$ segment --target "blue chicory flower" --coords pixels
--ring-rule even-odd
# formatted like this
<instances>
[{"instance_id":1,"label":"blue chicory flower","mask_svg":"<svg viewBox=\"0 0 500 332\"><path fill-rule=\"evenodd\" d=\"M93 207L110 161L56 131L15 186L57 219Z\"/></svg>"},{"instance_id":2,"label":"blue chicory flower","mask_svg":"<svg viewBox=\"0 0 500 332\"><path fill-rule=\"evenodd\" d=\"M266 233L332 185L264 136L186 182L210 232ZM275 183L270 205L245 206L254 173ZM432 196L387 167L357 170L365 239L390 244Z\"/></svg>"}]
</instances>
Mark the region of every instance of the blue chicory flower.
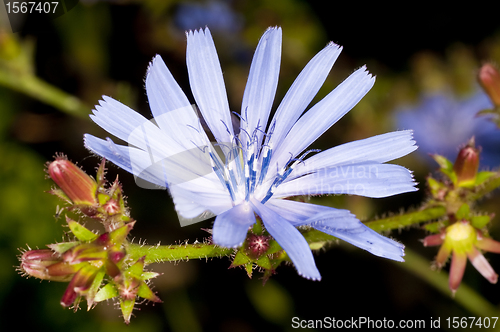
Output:
<instances>
[{"instance_id":1,"label":"blue chicory flower","mask_svg":"<svg viewBox=\"0 0 500 332\"><path fill-rule=\"evenodd\" d=\"M213 243L227 247L239 247L244 241L250 226L256 222L255 213L261 218L266 229L288 254L300 275L318 281L321 277L308 244L296 227L309 226L349 242L378 256L403 262L404 246L366 227L348 211L283 199L289 196L331 194L354 194L369 197L384 197L417 190L410 171L400 166L385 163L416 150L411 131L393 132L341 145L324 151L304 160L304 150L352 108L373 87L374 79L363 67L357 70L335 89L301 116L322 85L342 48L331 42L309 62L292 85L267 126L277 86L280 65L282 32L280 28L269 28L261 38L254 55L242 103L239 126L233 127L221 68L210 31L206 29L187 32L187 66L192 93L200 112L216 141L213 145L202 127L196 112L160 57L156 55L148 69L145 85L155 124L106 95L90 116L97 124L115 136L128 142L129 146L116 145L111 139L102 140L86 133L84 140L87 148L137 176L161 187L168 187L181 221L188 222L200 216L216 215L213 230Z\"/></svg>"},{"instance_id":2,"label":"blue chicory flower","mask_svg":"<svg viewBox=\"0 0 500 332\"><path fill-rule=\"evenodd\" d=\"M460 146L465 145L474 135L476 144L481 148L480 166L495 167L500 166L500 132L493 122L489 120L487 116L476 116L479 111L493 108L493 105L487 94L482 91L478 91L465 98L459 98L448 92L435 93L422 95L419 106L408 106L400 107L397 111L397 124L399 128L413 129L415 139L419 145L419 152L422 156L433 168L436 164L429 154L440 154L451 160L455 159Z\"/></svg>"}]
</instances>

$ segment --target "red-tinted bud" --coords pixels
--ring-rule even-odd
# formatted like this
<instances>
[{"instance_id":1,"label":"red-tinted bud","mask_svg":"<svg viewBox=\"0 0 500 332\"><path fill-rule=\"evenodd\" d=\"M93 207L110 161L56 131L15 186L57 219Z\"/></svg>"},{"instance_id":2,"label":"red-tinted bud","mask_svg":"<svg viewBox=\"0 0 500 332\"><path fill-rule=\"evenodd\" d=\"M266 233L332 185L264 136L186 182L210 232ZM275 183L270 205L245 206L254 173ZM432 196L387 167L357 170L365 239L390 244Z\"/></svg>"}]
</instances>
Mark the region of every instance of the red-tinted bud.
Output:
<instances>
[{"instance_id":1,"label":"red-tinted bud","mask_svg":"<svg viewBox=\"0 0 500 332\"><path fill-rule=\"evenodd\" d=\"M51 162L48 167L48 172L53 181L59 186L64 193L74 204L81 205L94 206L97 202L96 197L97 183L77 166L64 157L58 156L55 161Z\"/></svg>"},{"instance_id":2,"label":"red-tinted bud","mask_svg":"<svg viewBox=\"0 0 500 332\"><path fill-rule=\"evenodd\" d=\"M471 138L465 147L461 148L459 152L456 160L454 164L453 169L456 174L457 178L457 184L460 186L471 186L475 183L479 165L479 150L475 148L475 142L474 138Z\"/></svg>"},{"instance_id":3,"label":"red-tinted bud","mask_svg":"<svg viewBox=\"0 0 500 332\"><path fill-rule=\"evenodd\" d=\"M497 67L489 63L485 63L481 68L478 76L479 82L485 91L489 96L491 100L496 107L500 107L500 73Z\"/></svg>"},{"instance_id":4,"label":"red-tinted bud","mask_svg":"<svg viewBox=\"0 0 500 332\"><path fill-rule=\"evenodd\" d=\"M73 304L78 296L84 295L90 288L93 282L98 270L90 265L85 265L74 275L69 284L61 300L61 305L67 307Z\"/></svg>"},{"instance_id":5,"label":"red-tinted bud","mask_svg":"<svg viewBox=\"0 0 500 332\"><path fill-rule=\"evenodd\" d=\"M49 249L43 249L39 250L31 250L24 253L20 258L21 262L20 268L22 272L26 273L26 274L40 279L65 282L70 280L74 272L72 273L62 273L57 275L51 274L49 268L52 266L57 265L61 262L61 258L53 251Z\"/></svg>"},{"instance_id":6,"label":"red-tinted bud","mask_svg":"<svg viewBox=\"0 0 500 332\"><path fill-rule=\"evenodd\" d=\"M259 257L267 251L269 247L269 238L268 236L260 235L250 234L247 239L247 249L249 253L249 255L255 258Z\"/></svg>"}]
</instances>

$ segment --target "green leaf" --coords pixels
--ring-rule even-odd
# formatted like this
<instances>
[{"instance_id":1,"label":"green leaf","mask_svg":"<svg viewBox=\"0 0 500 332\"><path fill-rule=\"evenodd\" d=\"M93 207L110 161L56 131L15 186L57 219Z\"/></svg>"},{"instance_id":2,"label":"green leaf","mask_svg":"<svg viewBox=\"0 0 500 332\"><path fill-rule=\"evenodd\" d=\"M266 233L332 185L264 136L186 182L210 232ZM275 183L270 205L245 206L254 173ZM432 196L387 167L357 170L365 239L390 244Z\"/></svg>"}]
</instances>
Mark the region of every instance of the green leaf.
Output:
<instances>
[{"instance_id":1,"label":"green leaf","mask_svg":"<svg viewBox=\"0 0 500 332\"><path fill-rule=\"evenodd\" d=\"M77 239L81 241L88 242L95 240L98 236L98 235L89 230L85 227L77 222L67 217L66 218L69 227L71 231Z\"/></svg>"}]
</instances>

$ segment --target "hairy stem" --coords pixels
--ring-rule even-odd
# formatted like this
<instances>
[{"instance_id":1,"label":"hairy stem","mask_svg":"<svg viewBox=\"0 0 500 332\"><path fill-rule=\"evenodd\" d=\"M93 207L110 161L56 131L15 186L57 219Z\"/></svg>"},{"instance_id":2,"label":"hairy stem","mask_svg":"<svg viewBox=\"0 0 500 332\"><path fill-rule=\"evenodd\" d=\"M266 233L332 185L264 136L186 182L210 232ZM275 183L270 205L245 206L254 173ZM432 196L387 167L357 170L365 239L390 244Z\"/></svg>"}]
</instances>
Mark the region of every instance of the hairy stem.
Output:
<instances>
[{"instance_id":1,"label":"hairy stem","mask_svg":"<svg viewBox=\"0 0 500 332\"><path fill-rule=\"evenodd\" d=\"M127 248L127 253L131 255L132 259L136 260L143 256L146 256L145 263L168 262L193 259L205 259L215 257L230 256L234 251L234 249L221 247L213 244L200 243L180 245L160 245L152 246L130 243Z\"/></svg>"},{"instance_id":2,"label":"hairy stem","mask_svg":"<svg viewBox=\"0 0 500 332\"><path fill-rule=\"evenodd\" d=\"M159 245L153 246L136 244L132 243L128 245L127 251L134 260L146 255L146 263L174 261L193 259L205 259L215 257L229 256L234 253L234 249L221 247L213 244L197 243L193 244L173 245ZM446 211L444 207L430 207L421 210L367 222L364 224L377 231L387 231L439 218L445 215ZM322 247L322 243L334 240L335 237L317 230L312 229L303 233L304 237L314 250Z\"/></svg>"}]
</instances>

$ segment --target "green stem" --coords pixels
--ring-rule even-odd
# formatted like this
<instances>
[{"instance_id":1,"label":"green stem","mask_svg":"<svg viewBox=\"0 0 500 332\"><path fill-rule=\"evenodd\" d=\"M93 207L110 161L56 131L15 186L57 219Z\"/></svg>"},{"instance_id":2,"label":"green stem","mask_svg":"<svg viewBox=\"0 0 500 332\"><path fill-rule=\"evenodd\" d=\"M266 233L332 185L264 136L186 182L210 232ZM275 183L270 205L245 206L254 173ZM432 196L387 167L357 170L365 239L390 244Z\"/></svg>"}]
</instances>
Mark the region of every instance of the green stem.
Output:
<instances>
[{"instance_id":1,"label":"green stem","mask_svg":"<svg viewBox=\"0 0 500 332\"><path fill-rule=\"evenodd\" d=\"M500 177L497 172L497 174L492 178L491 178L487 181L474 192L470 194L467 196L467 200L471 201L475 201L480 199L499 187L500 187Z\"/></svg>"},{"instance_id":2,"label":"green stem","mask_svg":"<svg viewBox=\"0 0 500 332\"><path fill-rule=\"evenodd\" d=\"M206 244L202 243L181 245L175 245L161 246L163 245L152 246L130 243L127 248L127 253L135 260L143 256L147 256L145 262L148 263L168 262L193 259L205 259L215 257L230 256L234 251L234 249L221 247L213 244Z\"/></svg>"},{"instance_id":3,"label":"green stem","mask_svg":"<svg viewBox=\"0 0 500 332\"><path fill-rule=\"evenodd\" d=\"M447 296L452 296L451 292L448 285L448 274L444 271L438 272L431 270L428 260L422 257L410 249L406 248L405 251L405 264L395 263L399 267L403 268L422 279L442 293ZM470 312L477 316L486 317L498 317L498 309L470 287L462 282L453 299Z\"/></svg>"},{"instance_id":4,"label":"green stem","mask_svg":"<svg viewBox=\"0 0 500 332\"><path fill-rule=\"evenodd\" d=\"M12 70L5 69L0 67L0 84L6 87L25 94L33 98L50 105L70 115L85 119L89 119L88 115L91 108L86 106L77 98L69 94L30 74L19 74Z\"/></svg>"},{"instance_id":5,"label":"green stem","mask_svg":"<svg viewBox=\"0 0 500 332\"><path fill-rule=\"evenodd\" d=\"M211 244L206 244L202 243L179 245L171 245L163 246L161 245L153 246L134 244L132 243L128 245L127 251L134 260L146 255L146 263L174 261L193 259L205 259L214 257L229 256L234 253L234 249L221 247ZM443 216L446 212L445 207L430 207L421 210L399 215L376 220L364 224L377 231L386 231L439 218ZM321 243L334 240L335 237L317 230L312 229L303 233L304 236L308 243L315 249L322 247Z\"/></svg>"}]
</instances>

